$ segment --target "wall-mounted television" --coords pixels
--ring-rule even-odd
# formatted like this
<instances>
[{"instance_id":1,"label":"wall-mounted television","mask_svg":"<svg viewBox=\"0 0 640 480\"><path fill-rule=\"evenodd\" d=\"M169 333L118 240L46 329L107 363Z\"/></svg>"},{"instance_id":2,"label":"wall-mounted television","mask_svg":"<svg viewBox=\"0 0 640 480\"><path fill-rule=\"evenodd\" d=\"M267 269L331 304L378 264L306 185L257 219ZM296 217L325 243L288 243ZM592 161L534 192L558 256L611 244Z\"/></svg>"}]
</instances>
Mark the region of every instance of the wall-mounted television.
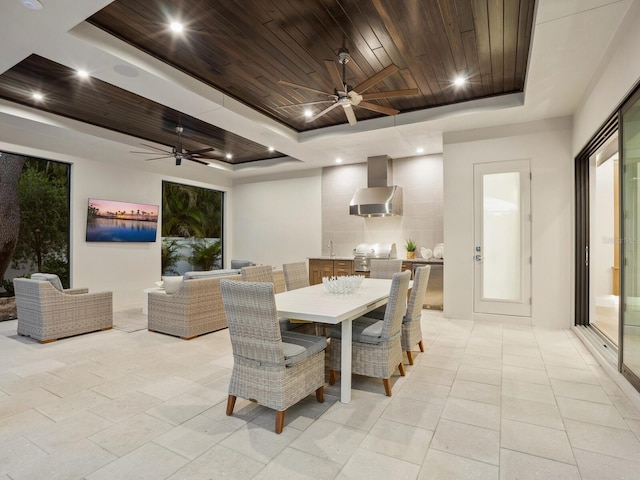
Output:
<instances>
[{"instance_id":1,"label":"wall-mounted television","mask_svg":"<svg viewBox=\"0 0 640 480\"><path fill-rule=\"evenodd\" d=\"M88 204L86 238L86 242L156 242L159 206L139 203L130 203L117 201L88 198Z\"/></svg>"}]
</instances>

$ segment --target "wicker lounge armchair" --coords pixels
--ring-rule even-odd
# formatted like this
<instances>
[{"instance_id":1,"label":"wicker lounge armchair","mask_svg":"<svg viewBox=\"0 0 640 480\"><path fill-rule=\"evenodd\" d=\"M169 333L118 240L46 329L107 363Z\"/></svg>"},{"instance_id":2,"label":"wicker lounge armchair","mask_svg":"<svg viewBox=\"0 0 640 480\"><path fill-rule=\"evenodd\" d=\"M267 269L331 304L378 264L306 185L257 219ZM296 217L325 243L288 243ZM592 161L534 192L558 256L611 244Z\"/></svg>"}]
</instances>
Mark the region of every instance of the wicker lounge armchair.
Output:
<instances>
[{"instance_id":1,"label":"wicker lounge armchair","mask_svg":"<svg viewBox=\"0 0 640 480\"><path fill-rule=\"evenodd\" d=\"M112 329L113 324L113 313L112 292L88 293L88 289L84 288L58 290L50 281L24 278L14 278L14 282L18 320L17 331L19 335L32 337L42 343L48 343L62 338L95 331Z\"/></svg>"},{"instance_id":2,"label":"wicker lounge armchair","mask_svg":"<svg viewBox=\"0 0 640 480\"><path fill-rule=\"evenodd\" d=\"M401 272L402 268L402 260L398 259L370 259L370 278L387 279L391 279L395 273Z\"/></svg>"},{"instance_id":3,"label":"wicker lounge armchair","mask_svg":"<svg viewBox=\"0 0 640 480\"><path fill-rule=\"evenodd\" d=\"M283 429L286 409L314 392L319 403L324 401L324 363L326 338L292 332L281 333L278 323L273 284L222 280L221 285L223 302L228 321L234 359L234 364L230 382L226 414L232 415L237 397L255 400L259 404L276 410L275 432L280 434Z\"/></svg>"},{"instance_id":4,"label":"wicker lounge armchair","mask_svg":"<svg viewBox=\"0 0 640 480\"><path fill-rule=\"evenodd\" d=\"M402 376L406 375L402 361L401 334L402 318L405 312L408 289L411 273L406 271L394 274L385 316L383 320L361 317L353 321L352 346L352 373L377 378L382 378L386 395L390 397L392 393L390 378L397 367ZM335 326L331 332L329 369L330 377L329 383L334 385L336 378L336 372L340 370L341 360L341 326Z\"/></svg>"},{"instance_id":5,"label":"wicker lounge armchair","mask_svg":"<svg viewBox=\"0 0 640 480\"><path fill-rule=\"evenodd\" d=\"M176 336L186 340L227 327L227 322L222 303L220 288L220 279L241 279L240 275L232 275L204 278L188 279L183 281L176 293L168 294L161 292L150 292L148 300L148 330Z\"/></svg>"}]
</instances>

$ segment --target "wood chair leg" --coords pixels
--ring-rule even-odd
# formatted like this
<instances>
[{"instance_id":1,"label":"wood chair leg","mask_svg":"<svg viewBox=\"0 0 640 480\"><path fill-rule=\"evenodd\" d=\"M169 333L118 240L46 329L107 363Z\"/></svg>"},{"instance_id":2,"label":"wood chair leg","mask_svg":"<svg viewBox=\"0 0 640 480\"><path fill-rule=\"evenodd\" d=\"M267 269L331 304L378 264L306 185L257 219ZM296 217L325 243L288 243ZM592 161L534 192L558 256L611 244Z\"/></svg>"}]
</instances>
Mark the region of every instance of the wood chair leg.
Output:
<instances>
[{"instance_id":1,"label":"wood chair leg","mask_svg":"<svg viewBox=\"0 0 640 480\"><path fill-rule=\"evenodd\" d=\"M406 374L404 366L405 365L401 362L398 366L398 368L400 372L401 376L405 376Z\"/></svg>"},{"instance_id":2,"label":"wood chair leg","mask_svg":"<svg viewBox=\"0 0 640 480\"><path fill-rule=\"evenodd\" d=\"M324 386L322 386L315 390L316 396L316 398L319 403L324 403Z\"/></svg>"},{"instance_id":3,"label":"wood chair leg","mask_svg":"<svg viewBox=\"0 0 640 480\"><path fill-rule=\"evenodd\" d=\"M334 370L330 370L329 373L329 383L330 385L334 385L336 381L336 371Z\"/></svg>"},{"instance_id":4,"label":"wood chair leg","mask_svg":"<svg viewBox=\"0 0 640 480\"><path fill-rule=\"evenodd\" d=\"M424 347L423 340L420 340L418 343L421 353L422 352L426 351L424 349Z\"/></svg>"},{"instance_id":5,"label":"wood chair leg","mask_svg":"<svg viewBox=\"0 0 640 480\"><path fill-rule=\"evenodd\" d=\"M228 395L226 414L228 416L232 415L235 405L236 399L237 397L232 395Z\"/></svg>"},{"instance_id":6,"label":"wood chair leg","mask_svg":"<svg viewBox=\"0 0 640 480\"><path fill-rule=\"evenodd\" d=\"M392 391L390 379L388 378L384 379L383 378L384 389L385 387L385 392L386 396L390 396L392 395Z\"/></svg>"},{"instance_id":7,"label":"wood chair leg","mask_svg":"<svg viewBox=\"0 0 640 480\"><path fill-rule=\"evenodd\" d=\"M413 356L412 351L408 350L407 352L406 350L408 360L410 365L414 365Z\"/></svg>"},{"instance_id":8,"label":"wood chair leg","mask_svg":"<svg viewBox=\"0 0 640 480\"><path fill-rule=\"evenodd\" d=\"M285 416L285 411L276 411L275 424L275 433L279 434L283 431Z\"/></svg>"}]
</instances>

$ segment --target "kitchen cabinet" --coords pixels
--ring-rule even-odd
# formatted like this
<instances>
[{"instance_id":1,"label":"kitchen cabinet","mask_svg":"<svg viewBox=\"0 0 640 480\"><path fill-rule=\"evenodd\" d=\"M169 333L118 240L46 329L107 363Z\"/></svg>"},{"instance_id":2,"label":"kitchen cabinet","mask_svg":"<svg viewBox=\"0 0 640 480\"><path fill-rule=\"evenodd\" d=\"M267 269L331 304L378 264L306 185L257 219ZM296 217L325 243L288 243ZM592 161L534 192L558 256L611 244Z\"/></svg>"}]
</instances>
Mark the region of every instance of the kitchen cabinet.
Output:
<instances>
[{"instance_id":1,"label":"kitchen cabinet","mask_svg":"<svg viewBox=\"0 0 640 480\"><path fill-rule=\"evenodd\" d=\"M324 277L353 275L353 265L354 263L352 259L309 259L309 280L311 285L320 284L322 283L322 278Z\"/></svg>"}]
</instances>

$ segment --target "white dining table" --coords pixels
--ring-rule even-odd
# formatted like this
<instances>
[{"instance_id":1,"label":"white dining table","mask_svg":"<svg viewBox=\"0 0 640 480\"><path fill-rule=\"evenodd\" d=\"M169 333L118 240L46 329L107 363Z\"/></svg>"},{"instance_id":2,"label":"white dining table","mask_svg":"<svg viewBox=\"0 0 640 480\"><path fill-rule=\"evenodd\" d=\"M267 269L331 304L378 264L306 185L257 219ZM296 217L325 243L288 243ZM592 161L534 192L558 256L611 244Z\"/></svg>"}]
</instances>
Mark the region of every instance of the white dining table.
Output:
<instances>
[{"instance_id":1,"label":"white dining table","mask_svg":"<svg viewBox=\"0 0 640 480\"><path fill-rule=\"evenodd\" d=\"M391 279L373 279L365 278L360 286L354 292L347 294L335 294L328 291L323 284L320 284L275 294L276 305L279 316L328 324L341 324L342 341L341 346L341 403L349 403L351 398L352 332L352 321L357 318L387 303L390 291Z\"/></svg>"}]
</instances>

